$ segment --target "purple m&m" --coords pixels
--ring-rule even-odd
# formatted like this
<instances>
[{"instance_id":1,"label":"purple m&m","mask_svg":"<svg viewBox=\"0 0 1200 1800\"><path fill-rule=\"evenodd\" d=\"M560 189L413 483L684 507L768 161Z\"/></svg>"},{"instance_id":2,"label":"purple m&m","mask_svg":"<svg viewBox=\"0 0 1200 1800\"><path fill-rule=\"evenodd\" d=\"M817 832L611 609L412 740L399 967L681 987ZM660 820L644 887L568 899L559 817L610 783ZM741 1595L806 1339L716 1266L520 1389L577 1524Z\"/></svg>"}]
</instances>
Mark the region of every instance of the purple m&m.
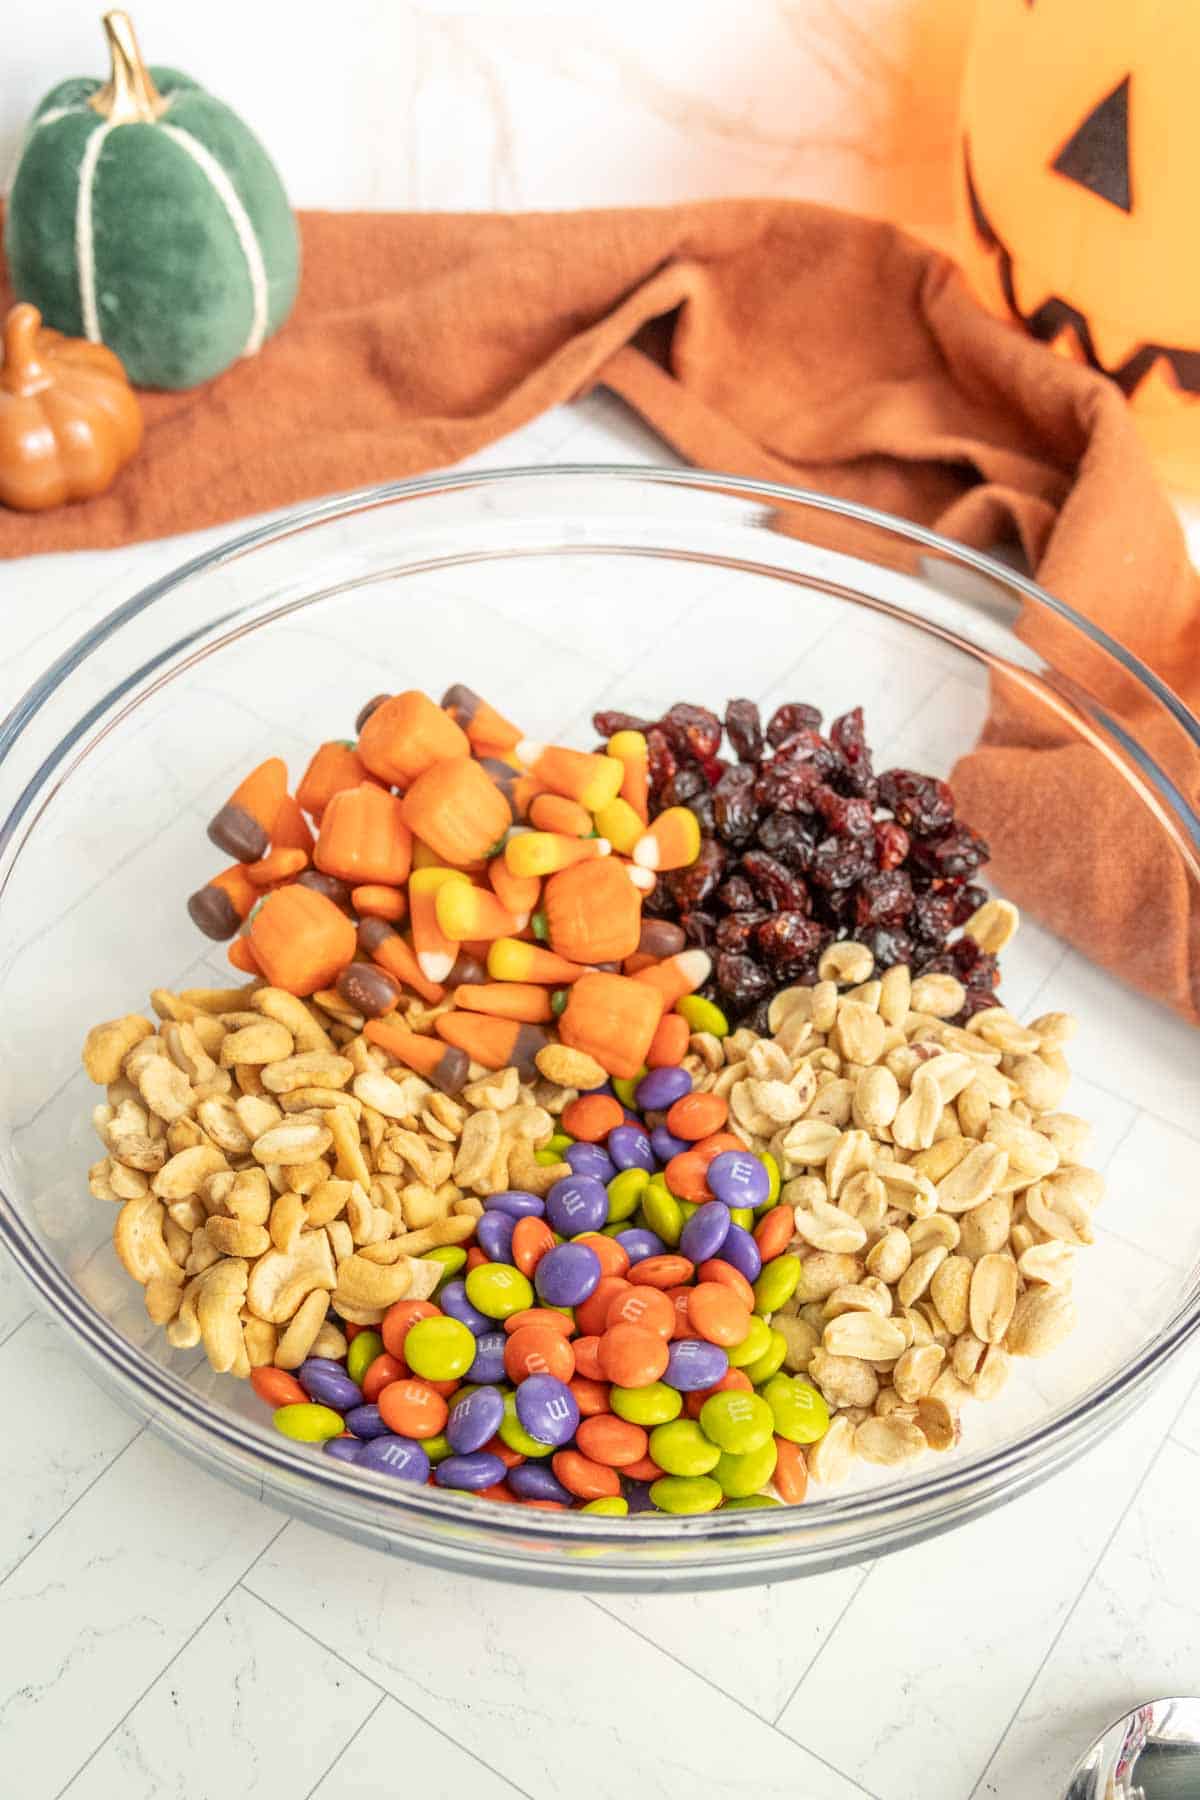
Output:
<instances>
[{"instance_id":1,"label":"purple m&m","mask_svg":"<svg viewBox=\"0 0 1200 1800\"><path fill-rule=\"evenodd\" d=\"M681 1254L696 1264L718 1255L730 1228L731 1221L729 1208L716 1199L700 1206L684 1224L678 1246Z\"/></svg>"},{"instance_id":2,"label":"purple m&m","mask_svg":"<svg viewBox=\"0 0 1200 1800\"><path fill-rule=\"evenodd\" d=\"M345 1415L346 1428L357 1438L366 1440L389 1434L389 1428L383 1420L377 1404L373 1403L361 1403L349 1409Z\"/></svg>"},{"instance_id":3,"label":"purple m&m","mask_svg":"<svg viewBox=\"0 0 1200 1800\"><path fill-rule=\"evenodd\" d=\"M658 1125L649 1136L653 1151L659 1162L664 1165L677 1155L694 1148L693 1144L677 1137L666 1129L666 1125Z\"/></svg>"},{"instance_id":4,"label":"purple m&m","mask_svg":"<svg viewBox=\"0 0 1200 1800\"><path fill-rule=\"evenodd\" d=\"M296 1377L311 1400L343 1413L361 1403L362 1395L358 1385L347 1375L344 1365L331 1359L321 1358L309 1358L296 1370Z\"/></svg>"},{"instance_id":5,"label":"purple m&m","mask_svg":"<svg viewBox=\"0 0 1200 1800\"><path fill-rule=\"evenodd\" d=\"M707 1180L712 1193L729 1208L756 1208L767 1199L770 1189L770 1182L766 1166L748 1151L730 1150L718 1154L707 1167Z\"/></svg>"},{"instance_id":6,"label":"purple m&m","mask_svg":"<svg viewBox=\"0 0 1200 1800\"><path fill-rule=\"evenodd\" d=\"M678 1339L670 1345L667 1368L662 1378L665 1383L681 1392L699 1391L714 1386L727 1371L728 1358L723 1348L704 1339Z\"/></svg>"},{"instance_id":7,"label":"purple m&m","mask_svg":"<svg viewBox=\"0 0 1200 1800\"><path fill-rule=\"evenodd\" d=\"M537 1196L522 1190L509 1190L489 1196L483 1200L484 1210L506 1213L515 1220L527 1216L542 1216L544 1209L543 1201Z\"/></svg>"},{"instance_id":8,"label":"purple m&m","mask_svg":"<svg viewBox=\"0 0 1200 1800\"><path fill-rule=\"evenodd\" d=\"M657 1111L665 1112L674 1102L690 1093L693 1087L692 1077L679 1066L652 1069L639 1083L635 1096L639 1106L644 1112Z\"/></svg>"},{"instance_id":9,"label":"purple m&m","mask_svg":"<svg viewBox=\"0 0 1200 1800\"><path fill-rule=\"evenodd\" d=\"M482 1451L472 1453L451 1455L437 1465L434 1474L436 1485L459 1490L472 1491L496 1485L505 1478L505 1465L496 1455Z\"/></svg>"},{"instance_id":10,"label":"purple m&m","mask_svg":"<svg viewBox=\"0 0 1200 1800\"><path fill-rule=\"evenodd\" d=\"M508 1471L507 1484L511 1491L521 1498L551 1500L570 1506L572 1498L570 1492L557 1480L552 1471L545 1463L531 1461L520 1464Z\"/></svg>"},{"instance_id":11,"label":"purple m&m","mask_svg":"<svg viewBox=\"0 0 1200 1800\"><path fill-rule=\"evenodd\" d=\"M503 1395L498 1387L485 1385L454 1401L451 1406L445 1432L453 1451L466 1455L481 1449L497 1432L504 1416Z\"/></svg>"},{"instance_id":12,"label":"purple m&m","mask_svg":"<svg viewBox=\"0 0 1200 1800\"><path fill-rule=\"evenodd\" d=\"M600 1180L590 1175L573 1174L554 1183L546 1197L546 1219L555 1231L568 1238L599 1230L607 1220L609 1201L606 1189Z\"/></svg>"},{"instance_id":13,"label":"purple m&m","mask_svg":"<svg viewBox=\"0 0 1200 1800\"><path fill-rule=\"evenodd\" d=\"M421 1445L414 1440L393 1434L375 1438L360 1446L356 1466L423 1484L427 1481L430 1469L429 1458Z\"/></svg>"},{"instance_id":14,"label":"purple m&m","mask_svg":"<svg viewBox=\"0 0 1200 1800\"><path fill-rule=\"evenodd\" d=\"M324 1453L338 1460L348 1463L357 1463L364 1446L358 1440L338 1437L326 1441L323 1446Z\"/></svg>"},{"instance_id":15,"label":"purple m&m","mask_svg":"<svg viewBox=\"0 0 1200 1800\"><path fill-rule=\"evenodd\" d=\"M634 1227L626 1231L616 1234L615 1241L621 1245L632 1264L652 1256L663 1255L666 1251L666 1245L660 1237L648 1228Z\"/></svg>"},{"instance_id":16,"label":"purple m&m","mask_svg":"<svg viewBox=\"0 0 1200 1800\"><path fill-rule=\"evenodd\" d=\"M749 1282L753 1283L761 1272L762 1266L761 1256L753 1236L740 1225L732 1222L721 1248L720 1257L734 1268Z\"/></svg>"},{"instance_id":17,"label":"purple m&m","mask_svg":"<svg viewBox=\"0 0 1200 1800\"><path fill-rule=\"evenodd\" d=\"M650 1139L643 1127L639 1123L619 1126L610 1131L607 1140L607 1150L618 1171L637 1167L653 1173L656 1162Z\"/></svg>"},{"instance_id":18,"label":"purple m&m","mask_svg":"<svg viewBox=\"0 0 1200 1800\"><path fill-rule=\"evenodd\" d=\"M476 1224L476 1241L490 1262L510 1263L512 1238L516 1220L508 1213L502 1211L484 1212Z\"/></svg>"},{"instance_id":19,"label":"purple m&m","mask_svg":"<svg viewBox=\"0 0 1200 1800\"><path fill-rule=\"evenodd\" d=\"M464 1281L459 1277L444 1284L438 1294L438 1304L444 1313L466 1325L477 1338L493 1329L495 1323L477 1310L467 1297Z\"/></svg>"},{"instance_id":20,"label":"purple m&m","mask_svg":"<svg viewBox=\"0 0 1200 1800\"><path fill-rule=\"evenodd\" d=\"M574 1174L593 1178L604 1184L611 1180L617 1171L604 1148L597 1144L580 1142L571 1144L565 1153L564 1158Z\"/></svg>"},{"instance_id":21,"label":"purple m&m","mask_svg":"<svg viewBox=\"0 0 1200 1800\"><path fill-rule=\"evenodd\" d=\"M549 1250L539 1259L534 1274L534 1284L539 1297L551 1306L573 1306L585 1300L595 1289L601 1277L601 1264L594 1250L585 1244L566 1243Z\"/></svg>"},{"instance_id":22,"label":"purple m&m","mask_svg":"<svg viewBox=\"0 0 1200 1800\"><path fill-rule=\"evenodd\" d=\"M472 1383L489 1384L505 1380L505 1350L508 1339L503 1330L493 1330L477 1338L475 1358L465 1378Z\"/></svg>"},{"instance_id":23,"label":"purple m&m","mask_svg":"<svg viewBox=\"0 0 1200 1800\"><path fill-rule=\"evenodd\" d=\"M515 1402L517 1417L524 1430L539 1443L560 1447L572 1438L580 1420L580 1407L570 1388L554 1376L542 1374L528 1377L517 1386Z\"/></svg>"}]
</instances>

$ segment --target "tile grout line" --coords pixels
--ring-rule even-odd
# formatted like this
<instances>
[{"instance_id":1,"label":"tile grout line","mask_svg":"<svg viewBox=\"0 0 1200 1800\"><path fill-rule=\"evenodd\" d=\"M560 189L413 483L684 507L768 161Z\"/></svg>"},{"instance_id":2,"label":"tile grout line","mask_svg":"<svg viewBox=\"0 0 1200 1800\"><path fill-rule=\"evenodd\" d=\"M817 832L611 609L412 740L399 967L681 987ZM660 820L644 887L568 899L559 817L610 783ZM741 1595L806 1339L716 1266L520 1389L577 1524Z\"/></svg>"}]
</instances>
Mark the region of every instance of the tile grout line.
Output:
<instances>
[{"instance_id":1,"label":"tile grout line","mask_svg":"<svg viewBox=\"0 0 1200 1800\"><path fill-rule=\"evenodd\" d=\"M302 1800L311 1800L321 1786L388 1699L387 1690L380 1690L374 1704L355 1729L336 1751L311 1788L307 1790Z\"/></svg>"},{"instance_id":2,"label":"tile grout line","mask_svg":"<svg viewBox=\"0 0 1200 1800\"><path fill-rule=\"evenodd\" d=\"M1116 1537L1147 1485L1168 1443L1176 1442L1171 1435L1175 1424L1187 1403L1186 1398L1180 1404L1158 1447L1144 1469L1142 1477L1121 1512L1088 1570L1058 1628L997 1739L967 1799L975 1800L999 1751L1031 1694L1093 1581Z\"/></svg>"},{"instance_id":3,"label":"tile grout line","mask_svg":"<svg viewBox=\"0 0 1200 1800\"><path fill-rule=\"evenodd\" d=\"M36 1311L32 1309L14 1323L0 1338L0 1349L10 1342L22 1329L37 1317Z\"/></svg>"},{"instance_id":4,"label":"tile grout line","mask_svg":"<svg viewBox=\"0 0 1200 1800\"><path fill-rule=\"evenodd\" d=\"M63 1522L92 1490L119 1462L142 1437L146 1429L145 1421L122 1448L115 1454L66 1508L55 1519L47 1529L12 1566L0 1580L0 1597L6 1585L34 1552L46 1543Z\"/></svg>"},{"instance_id":5,"label":"tile grout line","mask_svg":"<svg viewBox=\"0 0 1200 1800\"><path fill-rule=\"evenodd\" d=\"M133 1713L217 1613L240 1584L240 1575L218 1598L209 1610L167 1660L156 1671L119 1718L69 1777L56 1796L56 1800L61 1800L73 1784L86 1770L105 1746L121 1729ZM254 1563L286 1528L289 1521L285 1519L267 1544L255 1556Z\"/></svg>"},{"instance_id":6,"label":"tile grout line","mask_svg":"<svg viewBox=\"0 0 1200 1800\"><path fill-rule=\"evenodd\" d=\"M357 1677L379 1690L382 1699L391 1699L403 1710L426 1725L446 1741L465 1754L490 1774L497 1775L526 1800L535 1800L532 1796L450 1734L383 1685L372 1676L366 1674L346 1657L277 1606L249 1587L244 1587L244 1591L259 1604L349 1670ZM236 1585L244 1586L245 1576L252 1573L253 1563ZM264 1554L269 1545L260 1554Z\"/></svg>"},{"instance_id":7,"label":"tile grout line","mask_svg":"<svg viewBox=\"0 0 1200 1800\"><path fill-rule=\"evenodd\" d=\"M821 1642L817 1646L805 1667L801 1672L776 1716L771 1722L774 1729L781 1730L779 1722L792 1703L801 1687L827 1645L831 1640L851 1607L859 1597L876 1564L872 1564L862 1570L858 1581ZM783 1732L781 1734L790 1738L790 1734Z\"/></svg>"},{"instance_id":8,"label":"tile grout line","mask_svg":"<svg viewBox=\"0 0 1200 1800\"><path fill-rule=\"evenodd\" d=\"M1174 1435L1173 1429L1164 1441L1195 1457L1200 1457L1200 1447L1190 1444Z\"/></svg>"},{"instance_id":9,"label":"tile grout line","mask_svg":"<svg viewBox=\"0 0 1200 1800\"><path fill-rule=\"evenodd\" d=\"M686 1664L676 1654L657 1643L623 1617L611 1612L592 1594L584 1594L582 1598L614 1622L681 1669L691 1677L739 1709L758 1724L781 1738L789 1747L799 1750L851 1785L869 1800L879 1800L874 1794L819 1753L777 1729L773 1722L762 1717L736 1695L720 1687L707 1676Z\"/></svg>"}]
</instances>

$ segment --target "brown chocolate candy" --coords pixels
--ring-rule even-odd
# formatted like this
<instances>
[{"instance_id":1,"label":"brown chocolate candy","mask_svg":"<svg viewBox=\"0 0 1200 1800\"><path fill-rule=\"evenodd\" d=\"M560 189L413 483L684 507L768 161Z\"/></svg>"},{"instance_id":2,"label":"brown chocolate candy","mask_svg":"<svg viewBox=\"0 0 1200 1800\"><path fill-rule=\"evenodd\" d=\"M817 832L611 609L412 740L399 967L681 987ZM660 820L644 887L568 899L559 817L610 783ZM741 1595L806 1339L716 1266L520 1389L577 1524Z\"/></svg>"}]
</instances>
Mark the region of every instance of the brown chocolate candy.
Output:
<instances>
[{"instance_id":1,"label":"brown chocolate candy","mask_svg":"<svg viewBox=\"0 0 1200 1800\"><path fill-rule=\"evenodd\" d=\"M652 918L644 918L638 948L639 952L660 959L676 955L687 948L687 936L679 925L667 920Z\"/></svg>"},{"instance_id":2,"label":"brown chocolate candy","mask_svg":"<svg viewBox=\"0 0 1200 1800\"><path fill-rule=\"evenodd\" d=\"M446 986L450 989L463 985L480 985L488 982L490 978L484 964L464 950L460 951L452 968L446 979Z\"/></svg>"},{"instance_id":3,"label":"brown chocolate candy","mask_svg":"<svg viewBox=\"0 0 1200 1800\"><path fill-rule=\"evenodd\" d=\"M457 724L465 731L475 716L481 703L481 698L476 692L464 684L456 683L447 689L439 703L443 710L447 711Z\"/></svg>"},{"instance_id":4,"label":"brown chocolate candy","mask_svg":"<svg viewBox=\"0 0 1200 1800\"><path fill-rule=\"evenodd\" d=\"M466 1083L469 1071L470 1060L465 1051L457 1047L447 1046L438 1063L426 1078L441 1091L450 1096L458 1094Z\"/></svg>"},{"instance_id":5,"label":"brown chocolate candy","mask_svg":"<svg viewBox=\"0 0 1200 1800\"><path fill-rule=\"evenodd\" d=\"M384 941L391 936L396 935L392 926L383 919L370 917L360 920L358 928L358 949L370 958Z\"/></svg>"},{"instance_id":6,"label":"brown chocolate candy","mask_svg":"<svg viewBox=\"0 0 1200 1800\"><path fill-rule=\"evenodd\" d=\"M379 1018L394 1009L401 991L400 986L386 971L374 964L355 961L347 965L339 974L336 981L336 991L354 1010L365 1018Z\"/></svg>"},{"instance_id":7,"label":"brown chocolate candy","mask_svg":"<svg viewBox=\"0 0 1200 1800\"><path fill-rule=\"evenodd\" d=\"M240 806L228 802L215 815L208 826L207 835L212 842L237 861L245 863L254 862L265 856L270 846L269 833L254 816Z\"/></svg>"},{"instance_id":8,"label":"brown chocolate candy","mask_svg":"<svg viewBox=\"0 0 1200 1800\"><path fill-rule=\"evenodd\" d=\"M207 884L190 896L187 902L187 910L193 922L204 935L219 942L231 939L238 931L240 923L238 914L225 890L211 884Z\"/></svg>"},{"instance_id":9,"label":"brown chocolate candy","mask_svg":"<svg viewBox=\"0 0 1200 1800\"><path fill-rule=\"evenodd\" d=\"M522 1083L537 1080L539 1071L536 1066L536 1056L550 1041L548 1033L540 1027L532 1024L521 1024L508 1059L510 1064L517 1068Z\"/></svg>"},{"instance_id":10,"label":"brown chocolate candy","mask_svg":"<svg viewBox=\"0 0 1200 1800\"><path fill-rule=\"evenodd\" d=\"M303 870L296 878L297 884L305 886L329 899L343 911L349 915L353 915L352 892L349 884L314 868L309 867Z\"/></svg>"}]
</instances>

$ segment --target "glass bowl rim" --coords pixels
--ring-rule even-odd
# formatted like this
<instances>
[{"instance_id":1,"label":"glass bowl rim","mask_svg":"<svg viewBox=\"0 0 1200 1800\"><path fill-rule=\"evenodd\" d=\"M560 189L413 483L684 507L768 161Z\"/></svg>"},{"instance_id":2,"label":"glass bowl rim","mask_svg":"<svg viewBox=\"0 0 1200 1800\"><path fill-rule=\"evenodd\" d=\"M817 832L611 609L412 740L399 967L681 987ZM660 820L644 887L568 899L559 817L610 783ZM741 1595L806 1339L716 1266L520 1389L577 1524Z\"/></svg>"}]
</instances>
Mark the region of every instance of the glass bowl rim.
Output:
<instances>
[{"instance_id":1,"label":"glass bowl rim","mask_svg":"<svg viewBox=\"0 0 1200 1800\"><path fill-rule=\"evenodd\" d=\"M709 470L634 463L555 463L436 474L369 486L293 507L221 542L144 585L61 652L0 720L0 767L30 723L68 677L125 625L192 578L300 530L396 502L466 489L570 479L669 486L803 505L901 537L1002 583L1055 614L1110 656L1164 707L1199 751L1200 720L1149 667L1096 624L1008 564L898 515L804 488ZM265 1486L272 1476L314 1484L310 1493L375 1504L389 1523L459 1520L503 1536L508 1510L467 1495L381 1478L364 1489L360 1476L331 1459L300 1460L286 1440L243 1433L177 1374L145 1360L90 1304L80 1308L78 1290L32 1235L6 1193L0 1189L0 1240L58 1322L110 1369L121 1389L135 1390L148 1419L170 1407L186 1435L218 1440L234 1464L249 1458ZM922 1475L805 1503L799 1515L814 1527L881 1528L913 1509L934 1528L940 1508L963 1491L995 1480L1027 1472L1030 1480L1059 1466L1052 1453L1086 1425L1132 1394L1200 1327L1200 1292L1134 1360L1041 1426L1003 1445L959 1457ZM760 1545L795 1531L798 1511L786 1507L693 1517L646 1514L624 1517L616 1527L579 1513L550 1515L522 1508L521 1536L535 1540L651 1546L686 1539L722 1546L753 1537ZM89 707L42 759L0 824L0 855L8 848L24 816L49 778L99 717L157 665L191 642L186 634L121 679ZM1200 850L1200 823L1191 815L1184 825ZM845 1542L846 1556L869 1553L869 1545ZM1139 756L1143 776L1155 783L1161 777ZM510 1545L503 1552L519 1564L530 1560ZM1173 789L1165 797L1176 813L1183 798ZM678 1564L682 1580L704 1564Z\"/></svg>"}]
</instances>

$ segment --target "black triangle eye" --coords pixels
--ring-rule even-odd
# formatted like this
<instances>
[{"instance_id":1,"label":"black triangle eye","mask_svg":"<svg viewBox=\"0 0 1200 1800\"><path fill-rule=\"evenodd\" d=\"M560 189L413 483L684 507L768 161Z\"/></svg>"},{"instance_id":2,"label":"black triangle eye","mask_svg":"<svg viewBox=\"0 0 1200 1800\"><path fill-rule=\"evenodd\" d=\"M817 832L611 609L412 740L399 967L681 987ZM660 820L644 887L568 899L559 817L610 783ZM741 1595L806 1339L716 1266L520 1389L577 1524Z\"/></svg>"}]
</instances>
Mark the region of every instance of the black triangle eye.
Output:
<instances>
[{"instance_id":1,"label":"black triangle eye","mask_svg":"<svg viewBox=\"0 0 1200 1800\"><path fill-rule=\"evenodd\" d=\"M1054 170L1127 213L1132 211L1128 132L1130 79L1127 75L1092 111L1060 150L1052 165Z\"/></svg>"}]
</instances>

